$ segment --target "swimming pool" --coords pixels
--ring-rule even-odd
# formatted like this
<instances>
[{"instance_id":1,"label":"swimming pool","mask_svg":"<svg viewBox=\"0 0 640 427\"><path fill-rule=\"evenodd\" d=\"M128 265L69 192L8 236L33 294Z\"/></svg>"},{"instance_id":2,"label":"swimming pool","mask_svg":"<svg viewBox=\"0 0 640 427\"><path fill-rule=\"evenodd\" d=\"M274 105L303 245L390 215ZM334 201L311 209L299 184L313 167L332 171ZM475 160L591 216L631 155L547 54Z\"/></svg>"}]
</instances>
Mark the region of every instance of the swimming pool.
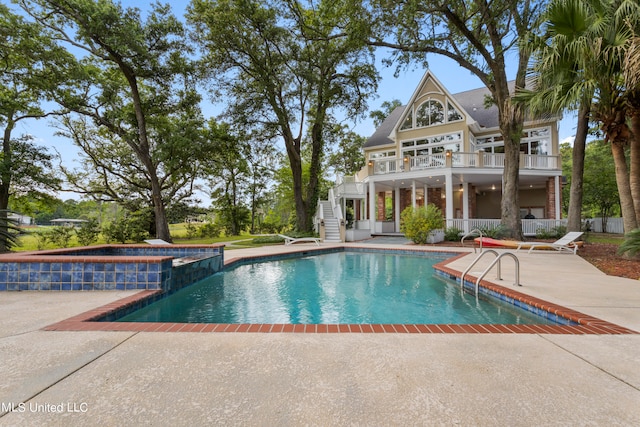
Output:
<instances>
[{"instance_id":1,"label":"swimming pool","mask_svg":"<svg viewBox=\"0 0 640 427\"><path fill-rule=\"evenodd\" d=\"M556 324L551 321L501 301L483 297L479 299L460 291L460 287L434 276L433 264L443 260L444 256L416 256L387 253L341 252L245 264L225 270L117 320L124 322L142 322L292 324L539 324Z\"/></svg>"}]
</instances>

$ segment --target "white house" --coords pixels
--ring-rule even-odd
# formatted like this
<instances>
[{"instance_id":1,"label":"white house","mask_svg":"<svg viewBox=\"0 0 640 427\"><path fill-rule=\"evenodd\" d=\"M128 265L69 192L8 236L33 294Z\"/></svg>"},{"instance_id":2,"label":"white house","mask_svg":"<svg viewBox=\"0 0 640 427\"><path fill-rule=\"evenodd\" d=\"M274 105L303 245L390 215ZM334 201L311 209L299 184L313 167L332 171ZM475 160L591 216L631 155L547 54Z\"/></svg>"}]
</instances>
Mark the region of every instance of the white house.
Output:
<instances>
[{"instance_id":1,"label":"white house","mask_svg":"<svg viewBox=\"0 0 640 427\"><path fill-rule=\"evenodd\" d=\"M433 203L442 209L448 227L456 227L464 231L485 225L496 225L500 222L502 177L504 168L504 146L498 125L498 112L495 106L485 108L485 100L490 92L485 88L450 94L431 72L427 71L406 105L395 109L364 144L367 165L354 176L340 178L335 188L330 191L330 200L322 202L317 217L320 233L328 240L345 240L345 232L340 230L347 206L354 211L356 221L354 234L347 240L364 238L374 234L400 232L400 214L407 206L422 206L426 203ZM537 227L549 228L558 224L561 217L561 195L562 175L558 136L558 116L551 116L542 120L525 120L520 152L520 207L523 220L523 233L534 234ZM334 224L339 228L337 235Z\"/></svg>"}]
</instances>

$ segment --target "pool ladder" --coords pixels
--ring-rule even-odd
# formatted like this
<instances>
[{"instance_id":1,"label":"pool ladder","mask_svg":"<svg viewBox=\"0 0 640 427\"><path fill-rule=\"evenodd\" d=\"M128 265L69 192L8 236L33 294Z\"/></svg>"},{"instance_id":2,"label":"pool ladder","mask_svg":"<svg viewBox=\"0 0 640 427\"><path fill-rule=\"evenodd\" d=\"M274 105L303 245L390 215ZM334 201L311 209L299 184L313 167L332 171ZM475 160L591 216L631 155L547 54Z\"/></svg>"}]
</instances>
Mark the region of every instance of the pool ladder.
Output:
<instances>
[{"instance_id":1,"label":"pool ladder","mask_svg":"<svg viewBox=\"0 0 640 427\"><path fill-rule=\"evenodd\" d=\"M464 235L461 239L461 243L464 247L464 241L467 237L471 237L475 236L479 234L480 239L479 244L479 249L481 253L483 250L483 234L481 230L476 228L470 231ZM476 253L476 247L474 246L473 245L474 253Z\"/></svg>"},{"instance_id":2,"label":"pool ladder","mask_svg":"<svg viewBox=\"0 0 640 427\"><path fill-rule=\"evenodd\" d=\"M492 249L488 249L483 252L481 251L479 254L461 275L461 289L464 289L464 279L466 275L475 264L485 255L489 253L496 255L496 257L477 279L475 283L475 295L478 296L479 284L480 282L491 269L497 264L497 279L502 281L501 274L501 259L506 256L511 257L515 263L515 281L514 286L521 286L520 281L519 264L519 260L516 255L510 252L504 252L500 254L496 251Z\"/></svg>"}]
</instances>

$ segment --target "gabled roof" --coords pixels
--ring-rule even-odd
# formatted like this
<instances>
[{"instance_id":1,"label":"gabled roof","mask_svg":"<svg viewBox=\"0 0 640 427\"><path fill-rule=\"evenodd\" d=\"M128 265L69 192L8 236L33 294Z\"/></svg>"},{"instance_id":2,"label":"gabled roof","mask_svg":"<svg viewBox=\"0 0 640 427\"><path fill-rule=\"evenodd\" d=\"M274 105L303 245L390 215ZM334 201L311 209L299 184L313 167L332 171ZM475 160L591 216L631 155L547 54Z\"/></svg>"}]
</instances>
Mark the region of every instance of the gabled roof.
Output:
<instances>
[{"instance_id":1,"label":"gabled roof","mask_svg":"<svg viewBox=\"0 0 640 427\"><path fill-rule=\"evenodd\" d=\"M371 137L363 144L365 148L394 144L393 140L389 138L398 122L402 116L407 106L400 106L395 108L392 112L375 131Z\"/></svg>"},{"instance_id":2,"label":"gabled roof","mask_svg":"<svg viewBox=\"0 0 640 427\"><path fill-rule=\"evenodd\" d=\"M492 104L489 108L485 108L485 100L487 96L491 96L489 89L485 87L466 91L451 95L428 69L409 101L408 105L413 103L421 88L428 79L432 79L438 86L442 87L446 94L465 111L462 112L467 115L469 124L475 122L481 127L486 128L497 128L499 125L498 110L496 105ZM395 142L390 138L394 133L399 125L407 106L397 107L376 130L372 136L365 142L364 147L368 148L392 144ZM510 92L513 92L515 87L515 81L510 81L509 86Z\"/></svg>"},{"instance_id":3,"label":"gabled roof","mask_svg":"<svg viewBox=\"0 0 640 427\"><path fill-rule=\"evenodd\" d=\"M496 105L492 103L489 108L485 108L485 99L492 96L487 86L477 89L469 90L452 95L455 99L480 127L489 128L494 128L499 126L498 110ZM514 94L515 88L515 81L508 81L509 92Z\"/></svg>"}]
</instances>

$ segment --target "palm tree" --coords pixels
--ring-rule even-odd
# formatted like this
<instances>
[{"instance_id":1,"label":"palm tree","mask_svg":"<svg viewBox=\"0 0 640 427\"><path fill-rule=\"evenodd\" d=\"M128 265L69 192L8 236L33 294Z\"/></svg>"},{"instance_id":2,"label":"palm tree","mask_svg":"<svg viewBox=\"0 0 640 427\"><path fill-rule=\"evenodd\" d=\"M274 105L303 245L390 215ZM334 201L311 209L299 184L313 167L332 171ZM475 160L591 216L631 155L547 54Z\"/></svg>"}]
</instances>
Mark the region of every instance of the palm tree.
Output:
<instances>
[{"instance_id":1,"label":"palm tree","mask_svg":"<svg viewBox=\"0 0 640 427\"><path fill-rule=\"evenodd\" d=\"M638 28L631 28L635 35L631 38L623 66L625 85L628 91L627 101L633 136L630 153L630 184L637 220L640 221L640 37Z\"/></svg>"},{"instance_id":2,"label":"palm tree","mask_svg":"<svg viewBox=\"0 0 640 427\"><path fill-rule=\"evenodd\" d=\"M11 211L7 210L0 210L0 253L9 252L12 248L18 244L18 237L22 232L16 219L10 217Z\"/></svg>"},{"instance_id":3,"label":"palm tree","mask_svg":"<svg viewBox=\"0 0 640 427\"><path fill-rule=\"evenodd\" d=\"M632 28L636 28L640 13L640 6L633 0L553 0L549 5L546 16L547 27L546 37L533 45L537 49L534 76L537 83L535 92L531 97L531 103L534 108L544 107L554 109L581 107L583 112L590 103L591 120L599 123L606 139L610 144L616 169L616 180L620 196L625 232L629 232L637 227L637 217L631 190L629 170L625 155L625 148L633 140L626 114L629 93L623 79L623 63L633 35Z\"/></svg>"}]
</instances>

